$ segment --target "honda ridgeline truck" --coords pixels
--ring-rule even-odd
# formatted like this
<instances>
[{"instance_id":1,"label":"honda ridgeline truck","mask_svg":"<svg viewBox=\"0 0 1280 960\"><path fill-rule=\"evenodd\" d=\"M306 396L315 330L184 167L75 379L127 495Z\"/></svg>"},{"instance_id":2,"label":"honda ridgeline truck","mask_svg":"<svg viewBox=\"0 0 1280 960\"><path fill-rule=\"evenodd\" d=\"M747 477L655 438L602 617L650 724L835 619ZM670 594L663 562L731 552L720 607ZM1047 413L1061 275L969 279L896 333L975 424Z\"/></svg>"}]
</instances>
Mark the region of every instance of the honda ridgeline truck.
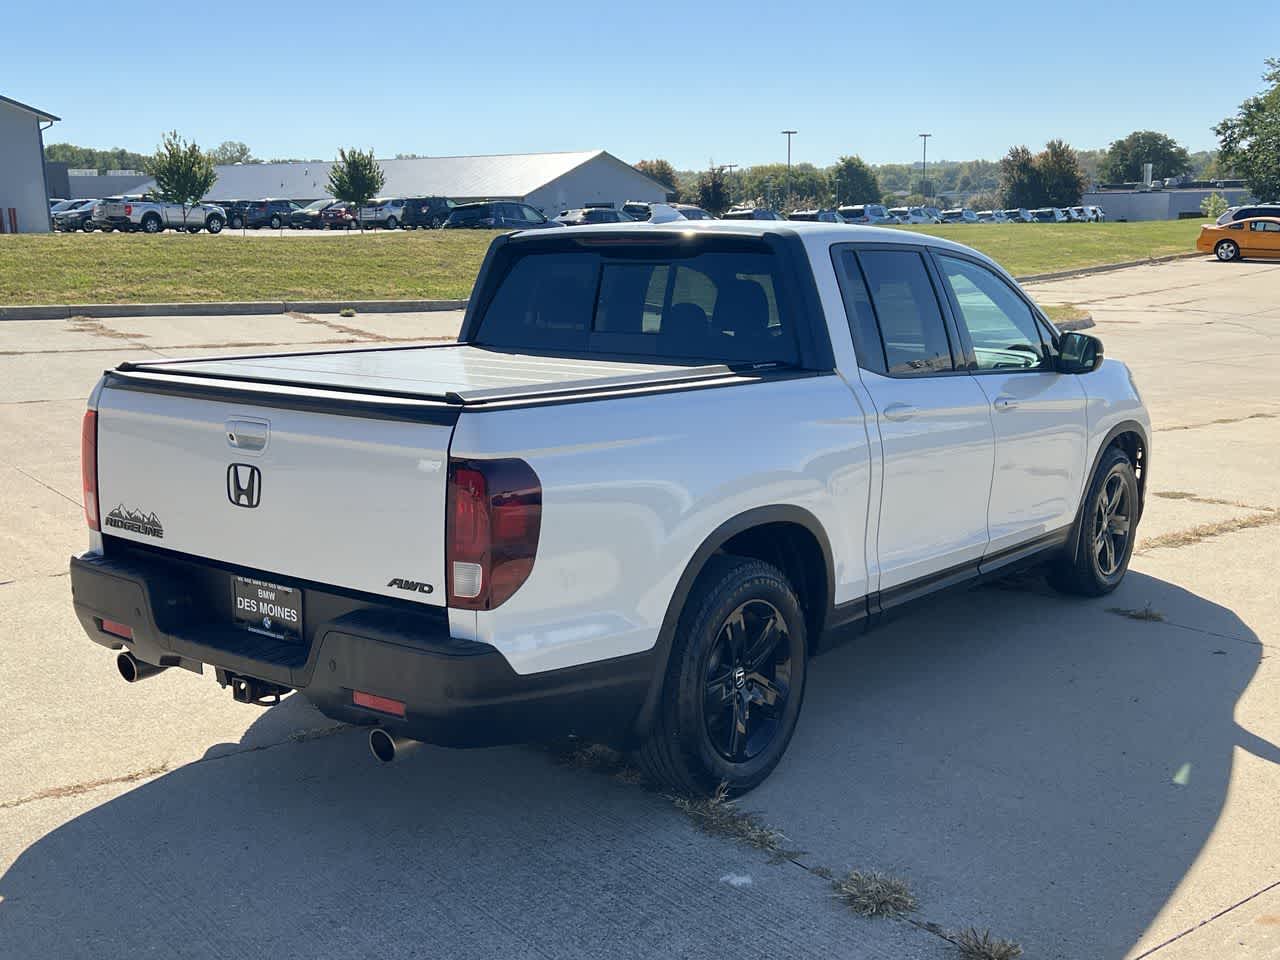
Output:
<instances>
[{"instance_id":1,"label":"honda ridgeline truck","mask_svg":"<svg viewBox=\"0 0 1280 960\"><path fill-rule=\"evenodd\" d=\"M1087 334L1059 332L1001 268L974 250L940 239L843 224L715 222L591 226L497 237L481 269L456 344L122 363L100 379L83 420L83 488L91 548L70 562L75 611L91 639L113 650L126 680L209 666L239 701L269 703L295 689L331 718L370 726L374 754L389 760L403 738L465 747L577 735L634 749L649 773L680 790L751 789L777 765L795 729L814 655L934 591L1044 563L1058 589L1091 597L1113 590L1125 574L1142 510L1150 455L1150 423L1129 371Z\"/></svg>"}]
</instances>

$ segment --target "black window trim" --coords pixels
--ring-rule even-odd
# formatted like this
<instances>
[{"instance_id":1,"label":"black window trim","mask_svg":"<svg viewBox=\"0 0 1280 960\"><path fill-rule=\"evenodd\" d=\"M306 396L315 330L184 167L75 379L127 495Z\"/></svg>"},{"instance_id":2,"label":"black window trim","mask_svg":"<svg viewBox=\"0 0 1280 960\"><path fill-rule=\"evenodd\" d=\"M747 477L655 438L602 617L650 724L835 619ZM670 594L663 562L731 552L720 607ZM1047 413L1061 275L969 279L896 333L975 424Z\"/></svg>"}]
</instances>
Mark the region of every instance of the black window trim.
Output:
<instances>
[{"instance_id":1,"label":"black window trim","mask_svg":"<svg viewBox=\"0 0 1280 960\"><path fill-rule=\"evenodd\" d=\"M1045 321L1036 305L999 268L993 268L992 263L960 251L945 249L930 250L930 258L944 286L945 295L953 312L964 355L965 371L976 376L1056 372L1053 359L1057 351L1057 337L1046 338ZM937 259L943 257L962 260L985 269L1002 282L1029 309L1045 352L1042 364L1036 367L1020 368L980 369L977 364L976 352L972 340L964 323L960 307Z\"/></svg>"},{"instance_id":2,"label":"black window trim","mask_svg":"<svg viewBox=\"0 0 1280 960\"><path fill-rule=\"evenodd\" d=\"M963 357L957 351L959 335L949 302L939 289L942 278L929 252L929 245L901 243L871 243L850 241L831 244L830 253L839 283L846 270L840 254L847 251L852 253L866 288L876 323L884 364L884 371L866 367L858 360L858 367L876 375L899 380L917 380L927 378L966 375L971 372L963 364ZM865 269L858 254L863 251L885 251L912 252L920 255L939 307L954 369L944 371L932 370L924 373L896 374L888 371L887 355L877 307L866 280ZM848 319L844 301L844 291L841 287L841 307L845 310L847 326Z\"/></svg>"}]
</instances>

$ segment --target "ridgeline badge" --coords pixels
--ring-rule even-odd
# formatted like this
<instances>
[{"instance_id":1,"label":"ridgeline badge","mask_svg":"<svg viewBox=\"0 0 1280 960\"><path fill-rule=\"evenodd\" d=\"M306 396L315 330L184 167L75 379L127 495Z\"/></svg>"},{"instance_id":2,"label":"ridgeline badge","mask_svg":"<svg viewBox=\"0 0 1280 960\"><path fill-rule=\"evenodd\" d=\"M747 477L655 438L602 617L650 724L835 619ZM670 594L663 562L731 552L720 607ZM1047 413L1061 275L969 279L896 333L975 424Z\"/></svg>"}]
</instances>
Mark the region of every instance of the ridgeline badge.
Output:
<instances>
[{"instance_id":1,"label":"ridgeline badge","mask_svg":"<svg viewBox=\"0 0 1280 960\"><path fill-rule=\"evenodd\" d=\"M154 513L144 513L128 509L119 504L106 516L105 521L106 526L160 539L164 536L162 524Z\"/></svg>"}]
</instances>

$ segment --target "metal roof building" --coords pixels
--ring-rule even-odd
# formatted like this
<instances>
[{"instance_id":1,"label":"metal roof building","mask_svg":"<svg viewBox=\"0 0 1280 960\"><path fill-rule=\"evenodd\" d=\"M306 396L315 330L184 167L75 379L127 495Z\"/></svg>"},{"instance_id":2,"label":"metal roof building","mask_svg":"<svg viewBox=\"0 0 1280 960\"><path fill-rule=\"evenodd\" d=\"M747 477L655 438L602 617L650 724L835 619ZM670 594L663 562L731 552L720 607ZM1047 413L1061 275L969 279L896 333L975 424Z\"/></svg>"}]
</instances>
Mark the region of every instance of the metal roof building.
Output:
<instances>
[{"instance_id":1,"label":"metal roof building","mask_svg":"<svg viewBox=\"0 0 1280 960\"><path fill-rule=\"evenodd\" d=\"M0 95L0 232L48 232L51 228L44 161L43 130L60 118L44 111Z\"/></svg>"},{"instance_id":2,"label":"metal roof building","mask_svg":"<svg viewBox=\"0 0 1280 960\"><path fill-rule=\"evenodd\" d=\"M509 199L523 201L551 215L589 202L638 200L652 202L666 200L666 188L604 150L570 152L393 159L378 161L387 178L381 194L388 197L443 196L456 200ZM206 198L212 200L283 198L304 202L325 198L331 162L220 165L216 168L218 179ZM138 186L134 192L143 192L153 186L151 180Z\"/></svg>"}]
</instances>

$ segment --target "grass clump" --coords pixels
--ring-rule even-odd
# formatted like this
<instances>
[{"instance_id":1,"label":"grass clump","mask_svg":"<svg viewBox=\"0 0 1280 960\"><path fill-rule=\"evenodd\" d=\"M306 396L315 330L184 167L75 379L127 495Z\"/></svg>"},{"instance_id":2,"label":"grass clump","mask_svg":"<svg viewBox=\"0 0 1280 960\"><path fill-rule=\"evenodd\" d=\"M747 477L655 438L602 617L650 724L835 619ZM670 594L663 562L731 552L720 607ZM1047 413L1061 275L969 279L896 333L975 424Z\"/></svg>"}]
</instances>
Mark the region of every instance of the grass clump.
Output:
<instances>
[{"instance_id":1,"label":"grass clump","mask_svg":"<svg viewBox=\"0 0 1280 960\"><path fill-rule=\"evenodd\" d=\"M1021 946L1013 941L993 937L988 929L980 933L975 928L971 927L958 934L955 941L963 960L1017 960L1023 953Z\"/></svg>"},{"instance_id":2,"label":"grass clump","mask_svg":"<svg viewBox=\"0 0 1280 960\"><path fill-rule=\"evenodd\" d=\"M339 316L345 318L352 318L356 316L356 310L351 307L345 307L339 310Z\"/></svg>"},{"instance_id":3,"label":"grass clump","mask_svg":"<svg viewBox=\"0 0 1280 960\"><path fill-rule=\"evenodd\" d=\"M904 880L891 875L875 871L854 871L833 882L837 898L856 914L866 917L890 918L914 911L917 907L917 901Z\"/></svg>"},{"instance_id":4,"label":"grass clump","mask_svg":"<svg viewBox=\"0 0 1280 960\"><path fill-rule=\"evenodd\" d=\"M711 796L694 798L679 796L671 798L676 806L704 833L738 842L768 852L778 859L784 859L799 853L786 850L783 845L786 838L780 831L762 822L756 814L742 810L728 796L728 784L723 782Z\"/></svg>"},{"instance_id":5,"label":"grass clump","mask_svg":"<svg viewBox=\"0 0 1280 960\"><path fill-rule=\"evenodd\" d=\"M1143 609L1129 609L1117 607L1108 608L1108 612L1134 620L1153 622L1162 622L1166 619L1163 614L1153 609L1150 603L1147 603Z\"/></svg>"}]
</instances>

